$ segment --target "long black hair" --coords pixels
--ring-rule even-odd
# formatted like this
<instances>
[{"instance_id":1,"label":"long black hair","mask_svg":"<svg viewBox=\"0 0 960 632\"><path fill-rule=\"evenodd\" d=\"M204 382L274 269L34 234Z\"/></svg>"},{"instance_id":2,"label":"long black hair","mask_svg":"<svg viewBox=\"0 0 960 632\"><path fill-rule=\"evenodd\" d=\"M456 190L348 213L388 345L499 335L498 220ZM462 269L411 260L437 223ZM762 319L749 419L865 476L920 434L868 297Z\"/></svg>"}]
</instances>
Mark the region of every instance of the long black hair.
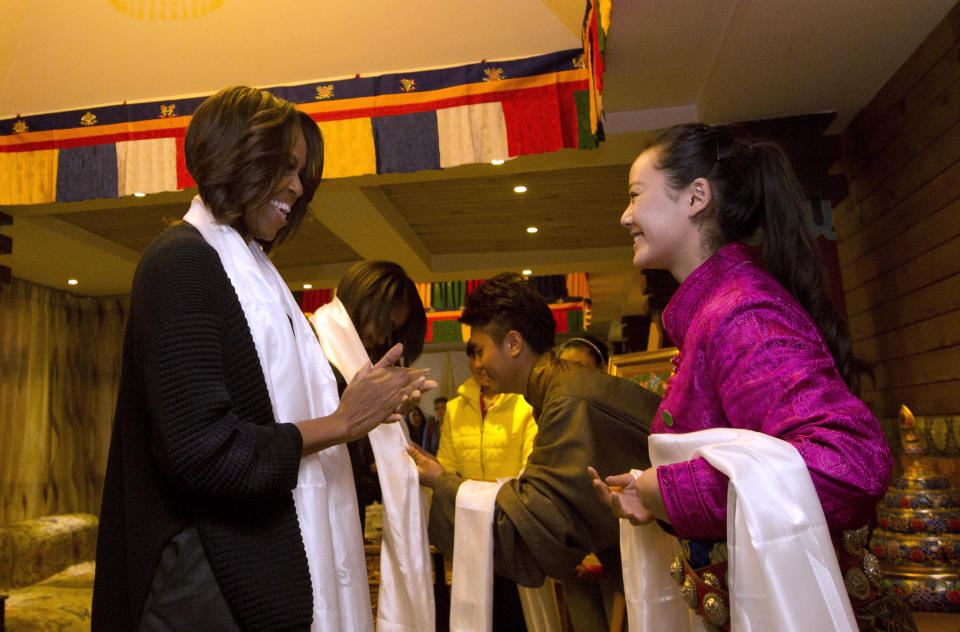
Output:
<instances>
[{"instance_id":1,"label":"long black hair","mask_svg":"<svg viewBox=\"0 0 960 632\"><path fill-rule=\"evenodd\" d=\"M854 393L859 392L859 373L865 368L852 354L847 323L839 315L830 300L828 276L815 241L808 228L807 215L810 210L784 150L774 142L751 139L740 127L688 124L669 128L656 137L651 146L657 150L656 168L664 173L670 187L678 191L701 176L709 181L712 192L711 203L703 217L707 250L712 253L727 243L761 239L764 263L773 276L792 294L810 315L827 342L840 374Z\"/></svg>"},{"instance_id":2,"label":"long black hair","mask_svg":"<svg viewBox=\"0 0 960 632\"><path fill-rule=\"evenodd\" d=\"M410 366L421 354L425 338L427 321L422 301L414 283L399 264L388 261L373 260L360 262L350 267L337 286L336 294L344 306L359 333L367 323L372 322L377 331L390 333L387 337L388 343L367 350L374 363L396 342L403 343L403 358L406 366ZM406 321L396 332L392 332L391 313L394 305L405 304L409 309L409 315Z\"/></svg>"}]
</instances>

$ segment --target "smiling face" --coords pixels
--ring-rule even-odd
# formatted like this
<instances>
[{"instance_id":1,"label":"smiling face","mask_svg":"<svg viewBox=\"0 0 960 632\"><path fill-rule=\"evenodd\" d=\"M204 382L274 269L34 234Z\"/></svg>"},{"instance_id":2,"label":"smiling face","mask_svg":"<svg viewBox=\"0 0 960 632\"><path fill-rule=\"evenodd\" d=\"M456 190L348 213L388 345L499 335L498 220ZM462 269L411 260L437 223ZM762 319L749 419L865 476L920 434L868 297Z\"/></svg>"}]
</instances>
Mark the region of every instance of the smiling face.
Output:
<instances>
[{"instance_id":1,"label":"smiling face","mask_svg":"<svg viewBox=\"0 0 960 632\"><path fill-rule=\"evenodd\" d=\"M680 190L669 187L665 174L656 168L657 150L653 148L642 153L631 166L628 183L630 202L621 217L620 223L629 230L633 240L633 264L643 269L667 269L680 282L706 259L702 252L699 226L692 220L696 215L706 209L709 203L709 184L701 177Z\"/></svg>"},{"instance_id":2,"label":"smiling face","mask_svg":"<svg viewBox=\"0 0 960 632\"><path fill-rule=\"evenodd\" d=\"M516 371L514 359L509 350L509 336L498 344L491 335L489 327L472 327L467 348L471 371L481 385L481 390L484 394L489 395L506 392L523 392L513 389Z\"/></svg>"},{"instance_id":3,"label":"smiling face","mask_svg":"<svg viewBox=\"0 0 960 632\"><path fill-rule=\"evenodd\" d=\"M288 169L281 178L276 189L271 195L268 202L258 207L249 209L243 214L246 231L243 236L245 240L273 241L277 234L287 224L287 217L296 200L304 193L300 178L300 173L306 163L306 143L303 135L298 125L293 138L291 162Z\"/></svg>"}]
</instances>

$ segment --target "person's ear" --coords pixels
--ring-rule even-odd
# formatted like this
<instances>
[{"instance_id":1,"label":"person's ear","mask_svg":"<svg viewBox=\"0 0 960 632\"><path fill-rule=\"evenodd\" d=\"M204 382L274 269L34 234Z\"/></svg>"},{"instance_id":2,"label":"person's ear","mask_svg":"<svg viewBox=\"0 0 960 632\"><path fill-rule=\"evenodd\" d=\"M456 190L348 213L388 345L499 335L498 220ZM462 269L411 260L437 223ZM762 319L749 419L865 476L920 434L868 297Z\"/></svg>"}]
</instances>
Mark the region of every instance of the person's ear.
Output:
<instances>
[{"instance_id":1,"label":"person's ear","mask_svg":"<svg viewBox=\"0 0 960 632\"><path fill-rule=\"evenodd\" d=\"M685 197L689 203L688 216L692 219L708 208L712 199L712 189L709 181L705 178L700 177L694 180L685 188Z\"/></svg>"},{"instance_id":2,"label":"person's ear","mask_svg":"<svg viewBox=\"0 0 960 632\"><path fill-rule=\"evenodd\" d=\"M503 346L504 349L510 357L518 357L523 347L524 342L521 334L517 330L512 330L504 337Z\"/></svg>"}]
</instances>

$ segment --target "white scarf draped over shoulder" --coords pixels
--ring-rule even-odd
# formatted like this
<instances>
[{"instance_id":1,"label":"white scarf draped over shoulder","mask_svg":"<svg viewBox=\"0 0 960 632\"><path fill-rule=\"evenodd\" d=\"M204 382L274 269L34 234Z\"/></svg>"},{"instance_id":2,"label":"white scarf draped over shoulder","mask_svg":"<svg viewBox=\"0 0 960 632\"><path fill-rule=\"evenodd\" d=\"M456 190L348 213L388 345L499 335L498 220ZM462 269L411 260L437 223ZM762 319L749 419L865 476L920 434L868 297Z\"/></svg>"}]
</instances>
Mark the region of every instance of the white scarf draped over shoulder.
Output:
<instances>
[{"instance_id":1,"label":"white scarf draped over shoulder","mask_svg":"<svg viewBox=\"0 0 960 632\"><path fill-rule=\"evenodd\" d=\"M702 457L729 478L727 517L728 573L731 631L736 632L799 632L807 630L854 632L858 630L821 506L804 460L791 444L771 436L742 429L719 428L689 433L652 435L649 440L651 462L654 467ZM677 548L677 539L663 531L655 522L639 527L621 519L621 552L630 632L649 632L668 629L681 632L703 629L702 623L682 601L680 590L669 574L669 565Z\"/></svg>"},{"instance_id":2,"label":"white scarf draped over shoulder","mask_svg":"<svg viewBox=\"0 0 960 632\"><path fill-rule=\"evenodd\" d=\"M277 423L289 423L327 416L337 408L339 400L332 370L309 324L277 270L256 241L245 242L237 230L217 221L197 195L184 219L198 229L205 241L215 249L236 292L255 343ZM373 624L361 530L349 455L345 446L339 445L302 458L297 485L293 493L310 572L314 605L312 630L351 631L373 630Z\"/></svg>"},{"instance_id":3,"label":"white scarf draped over shoulder","mask_svg":"<svg viewBox=\"0 0 960 632\"><path fill-rule=\"evenodd\" d=\"M377 631L382 632L432 632L435 628L435 608L426 521L424 508L425 502L416 467L406 451L408 440L403 423L381 424L368 434L373 449L383 500L383 529L380 557L380 582L377 603ZM340 299L334 298L332 302L321 307L310 318L325 353L349 383L360 369L371 364L359 335Z\"/></svg>"}]
</instances>

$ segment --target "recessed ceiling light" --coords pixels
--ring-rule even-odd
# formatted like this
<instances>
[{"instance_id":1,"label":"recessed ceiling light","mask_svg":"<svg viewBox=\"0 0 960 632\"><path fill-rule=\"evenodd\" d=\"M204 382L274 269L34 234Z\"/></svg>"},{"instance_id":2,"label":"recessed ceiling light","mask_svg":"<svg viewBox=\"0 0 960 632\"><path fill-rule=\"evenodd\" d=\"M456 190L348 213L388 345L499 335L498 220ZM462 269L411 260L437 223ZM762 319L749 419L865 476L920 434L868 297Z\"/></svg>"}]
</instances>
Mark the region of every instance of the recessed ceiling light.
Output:
<instances>
[{"instance_id":1,"label":"recessed ceiling light","mask_svg":"<svg viewBox=\"0 0 960 632\"><path fill-rule=\"evenodd\" d=\"M526 269L522 270L521 274L525 276L528 276L532 274L532 270L530 269Z\"/></svg>"},{"instance_id":2,"label":"recessed ceiling light","mask_svg":"<svg viewBox=\"0 0 960 632\"><path fill-rule=\"evenodd\" d=\"M536 233L538 232L538 228L534 226L531 226L526 228L526 232L527 232L531 234Z\"/></svg>"},{"instance_id":3,"label":"recessed ceiling light","mask_svg":"<svg viewBox=\"0 0 960 632\"><path fill-rule=\"evenodd\" d=\"M303 285L303 289L312 289L312 284L306 283L304 284Z\"/></svg>"},{"instance_id":4,"label":"recessed ceiling light","mask_svg":"<svg viewBox=\"0 0 960 632\"><path fill-rule=\"evenodd\" d=\"M515 193L523 193L527 191L527 187L523 185L518 185L513 188Z\"/></svg>"},{"instance_id":5,"label":"recessed ceiling light","mask_svg":"<svg viewBox=\"0 0 960 632\"><path fill-rule=\"evenodd\" d=\"M145 197L146 195L145 193L141 192L135 192L133 195L136 197Z\"/></svg>"},{"instance_id":6,"label":"recessed ceiling light","mask_svg":"<svg viewBox=\"0 0 960 632\"><path fill-rule=\"evenodd\" d=\"M504 164L505 160L503 159L495 159L491 160L491 165L500 165Z\"/></svg>"},{"instance_id":7,"label":"recessed ceiling light","mask_svg":"<svg viewBox=\"0 0 960 632\"><path fill-rule=\"evenodd\" d=\"M68 279L67 283L69 284L67 285L76 285L78 284L78 280L76 279Z\"/></svg>"}]
</instances>

